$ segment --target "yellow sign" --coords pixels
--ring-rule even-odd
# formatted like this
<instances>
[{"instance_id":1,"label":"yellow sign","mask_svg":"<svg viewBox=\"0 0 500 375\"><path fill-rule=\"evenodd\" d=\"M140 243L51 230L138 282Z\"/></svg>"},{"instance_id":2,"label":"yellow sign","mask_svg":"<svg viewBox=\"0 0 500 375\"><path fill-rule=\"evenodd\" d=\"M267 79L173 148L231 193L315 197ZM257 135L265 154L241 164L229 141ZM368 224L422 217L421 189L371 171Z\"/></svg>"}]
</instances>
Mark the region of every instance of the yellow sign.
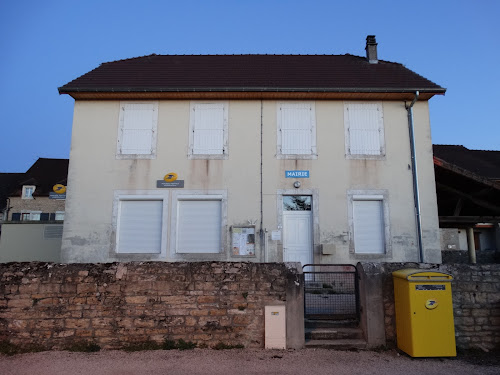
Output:
<instances>
[{"instance_id":1,"label":"yellow sign","mask_svg":"<svg viewBox=\"0 0 500 375\"><path fill-rule=\"evenodd\" d=\"M167 182L172 182L176 180L178 176L176 173L170 172L172 173L167 173L164 177L164 181Z\"/></svg>"},{"instance_id":2,"label":"yellow sign","mask_svg":"<svg viewBox=\"0 0 500 375\"><path fill-rule=\"evenodd\" d=\"M435 299L430 299L426 301L425 307L430 310L435 309L438 305L438 301Z\"/></svg>"},{"instance_id":3,"label":"yellow sign","mask_svg":"<svg viewBox=\"0 0 500 375\"><path fill-rule=\"evenodd\" d=\"M63 185L61 184L57 184L53 186L53 191L58 194L62 194L66 193L66 187Z\"/></svg>"}]
</instances>

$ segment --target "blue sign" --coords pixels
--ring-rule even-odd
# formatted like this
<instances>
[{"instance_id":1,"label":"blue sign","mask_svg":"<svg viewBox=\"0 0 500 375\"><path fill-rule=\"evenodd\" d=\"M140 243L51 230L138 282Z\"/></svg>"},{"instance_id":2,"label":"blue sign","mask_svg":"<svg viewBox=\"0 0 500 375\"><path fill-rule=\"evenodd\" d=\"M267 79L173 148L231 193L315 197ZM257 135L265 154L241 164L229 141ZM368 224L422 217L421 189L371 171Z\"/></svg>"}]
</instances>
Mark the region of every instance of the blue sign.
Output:
<instances>
[{"instance_id":1,"label":"blue sign","mask_svg":"<svg viewBox=\"0 0 500 375\"><path fill-rule=\"evenodd\" d=\"M309 178L309 171L307 170L291 170L289 171L285 171L285 177L288 178Z\"/></svg>"}]
</instances>

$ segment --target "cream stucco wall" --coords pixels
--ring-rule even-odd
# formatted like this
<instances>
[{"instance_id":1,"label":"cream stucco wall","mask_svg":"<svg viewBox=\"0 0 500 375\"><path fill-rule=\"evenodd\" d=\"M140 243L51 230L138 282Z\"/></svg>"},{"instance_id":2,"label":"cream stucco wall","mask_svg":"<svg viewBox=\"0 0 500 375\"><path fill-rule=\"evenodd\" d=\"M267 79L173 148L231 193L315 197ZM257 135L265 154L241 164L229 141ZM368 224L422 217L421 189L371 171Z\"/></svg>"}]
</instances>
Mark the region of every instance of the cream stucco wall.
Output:
<instances>
[{"instance_id":1,"label":"cream stucco wall","mask_svg":"<svg viewBox=\"0 0 500 375\"><path fill-rule=\"evenodd\" d=\"M386 154L384 160L351 160L345 158L344 121L344 101L315 101L317 148L318 157L314 160L289 160L276 158L277 130L277 101L267 100L228 101L229 156L227 160L188 160L190 101L158 101L157 159L121 160L116 159L116 148L120 101L76 101L75 106L62 251L62 260L68 262L102 262L120 259L197 260L241 260L230 255L230 226L235 225L246 225L250 222L256 223L256 232L260 230L261 211L260 188L261 120L263 131L262 135L263 165L262 175L263 197L262 228L267 230L268 244L266 257L257 234L256 255L248 261L282 261L282 242L271 240L271 231L280 229L280 215L278 191L293 189L294 178L285 178L285 170L310 170L310 179L300 179L302 185L299 191L314 194L314 260L318 263L352 263L366 258L383 261L418 261L415 223L407 116L403 101L383 102ZM172 189L156 189L156 182L169 172L176 172L185 183L183 191L206 193L223 190L227 195L227 213L224 234L224 253L209 255L181 255L171 251L171 225L172 211L175 207ZM116 191L159 191L167 196L169 214L165 222L167 232L166 253L160 256L147 256L117 255L114 251L115 238L113 201ZM386 191L389 216L388 254L380 256L361 256L350 252L350 241L347 192L353 190ZM440 262L437 209L435 193L428 107L427 102L416 102L415 109L416 137L425 255L425 262ZM321 245L334 245L334 255L321 255Z\"/></svg>"}]
</instances>

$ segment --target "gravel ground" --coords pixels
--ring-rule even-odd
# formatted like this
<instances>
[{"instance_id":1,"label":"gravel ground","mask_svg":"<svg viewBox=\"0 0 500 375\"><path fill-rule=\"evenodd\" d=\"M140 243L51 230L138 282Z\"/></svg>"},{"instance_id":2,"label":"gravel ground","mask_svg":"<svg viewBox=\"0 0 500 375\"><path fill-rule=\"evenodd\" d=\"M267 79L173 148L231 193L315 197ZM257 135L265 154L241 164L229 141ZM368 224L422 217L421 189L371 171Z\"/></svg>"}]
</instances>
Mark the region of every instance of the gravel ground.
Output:
<instances>
[{"instance_id":1,"label":"gravel ground","mask_svg":"<svg viewBox=\"0 0 500 375\"><path fill-rule=\"evenodd\" d=\"M195 349L183 351L173 350L144 351L128 353L121 351L103 351L94 353L46 352L14 355L10 356L0 355L0 375L56 375L61 374L76 375L80 374L103 375L167 374L171 375L182 374L194 375L199 374L235 375L248 374L285 374L289 375L318 374L352 375L365 374L445 375L500 374L500 362L496 354L490 353L486 356L480 355L462 355L457 358L412 358L394 351L375 352L365 351L358 352L317 349L307 349L295 351L259 350L242 349L224 350Z\"/></svg>"}]
</instances>

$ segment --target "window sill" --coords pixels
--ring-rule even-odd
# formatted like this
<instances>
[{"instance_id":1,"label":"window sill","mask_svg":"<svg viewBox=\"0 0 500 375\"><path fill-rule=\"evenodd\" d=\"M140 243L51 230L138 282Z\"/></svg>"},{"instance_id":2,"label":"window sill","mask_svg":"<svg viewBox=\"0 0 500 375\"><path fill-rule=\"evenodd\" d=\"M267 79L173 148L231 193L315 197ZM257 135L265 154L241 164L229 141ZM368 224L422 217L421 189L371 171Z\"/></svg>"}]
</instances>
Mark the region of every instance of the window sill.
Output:
<instances>
[{"instance_id":1,"label":"window sill","mask_svg":"<svg viewBox=\"0 0 500 375\"><path fill-rule=\"evenodd\" d=\"M385 154L383 155L356 155L346 154L345 156L347 160L386 160L386 156Z\"/></svg>"},{"instance_id":2,"label":"window sill","mask_svg":"<svg viewBox=\"0 0 500 375\"><path fill-rule=\"evenodd\" d=\"M228 155L227 153L225 154L189 154L188 157L189 160L226 160L228 159Z\"/></svg>"},{"instance_id":3,"label":"window sill","mask_svg":"<svg viewBox=\"0 0 500 375\"><path fill-rule=\"evenodd\" d=\"M277 154L276 157L277 159L296 160L306 160L304 159L314 160L318 159L318 155L316 154Z\"/></svg>"},{"instance_id":4,"label":"window sill","mask_svg":"<svg viewBox=\"0 0 500 375\"><path fill-rule=\"evenodd\" d=\"M119 160L125 160L144 159L156 159L156 154L116 154L116 159Z\"/></svg>"}]
</instances>

